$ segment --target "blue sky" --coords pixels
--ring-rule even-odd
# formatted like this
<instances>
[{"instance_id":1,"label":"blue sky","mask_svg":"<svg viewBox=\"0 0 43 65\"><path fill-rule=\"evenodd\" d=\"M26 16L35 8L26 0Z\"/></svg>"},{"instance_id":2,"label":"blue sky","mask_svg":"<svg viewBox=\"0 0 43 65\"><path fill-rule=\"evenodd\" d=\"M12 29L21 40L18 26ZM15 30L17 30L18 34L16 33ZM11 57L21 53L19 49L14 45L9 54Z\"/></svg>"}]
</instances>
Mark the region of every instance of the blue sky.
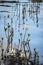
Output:
<instances>
[{"instance_id":1,"label":"blue sky","mask_svg":"<svg viewBox=\"0 0 43 65\"><path fill-rule=\"evenodd\" d=\"M30 17L28 16L28 13L26 17L27 17L28 21L26 22L26 25L28 23L29 24L29 30L27 31L27 34L29 32L32 35L30 36L31 41L30 42L31 49L33 51L34 48L36 48L40 55L43 55L43 3L40 4L40 14L38 15L39 16L39 21L38 24L39 24L39 27L37 28L36 23L33 22L32 19L30 19ZM17 23L17 26L18 26L18 23L19 21L16 20L16 17L14 15L16 14L12 13L12 7L9 8L8 6L7 8L3 7L0 6L0 12L2 10L3 11L3 10L6 10L11 12L10 14L9 13L0 13L0 16L1 18L0 18L0 39L2 36L4 36L4 44L6 44L7 42L6 43L7 40L5 36L5 32L4 32L4 16L6 16L6 23L8 23L8 22L11 23L11 18L13 14L14 18L13 18L13 28L14 28L14 40L13 40L13 43L16 43L17 44L18 43L18 39L20 36L19 36L19 33L18 30L15 30L15 22ZM20 18L20 21L21 21L21 29L20 29L20 32L22 32L24 36L24 32L25 30L22 30L23 25L22 25L23 21L22 21L22 18ZM10 15L10 18L9 19L7 19L7 16L9 14ZM22 10L22 7L21 7L20 11ZM13 8L13 11L14 11L14 8ZM11 5L10 3L9 5ZM13 4L13 5L15 5ZM5 46L4 47L5 48ZM27 8L28 9L28 8ZM21 13L21 12L20 12ZM21 16L20 16L21 17ZM17 27L16 27L17 28ZM6 40L6 41L5 40Z\"/></svg>"}]
</instances>

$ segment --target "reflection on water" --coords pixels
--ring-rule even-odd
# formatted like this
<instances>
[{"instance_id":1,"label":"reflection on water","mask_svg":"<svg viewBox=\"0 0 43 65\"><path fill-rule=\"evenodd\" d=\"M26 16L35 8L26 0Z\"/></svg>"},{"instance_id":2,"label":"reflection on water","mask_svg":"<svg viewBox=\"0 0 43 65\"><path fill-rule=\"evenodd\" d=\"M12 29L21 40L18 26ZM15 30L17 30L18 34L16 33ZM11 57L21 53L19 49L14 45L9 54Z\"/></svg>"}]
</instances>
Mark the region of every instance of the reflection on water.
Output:
<instances>
[{"instance_id":1,"label":"reflection on water","mask_svg":"<svg viewBox=\"0 0 43 65\"><path fill-rule=\"evenodd\" d=\"M30 47L31 47L31 50L33 55L33 50L35 48L37 49L37 52L39 53L40 59L42 61L43 58L42 58L43 52L42 51L43 51L43 44L42 43L43 42L43 3L32 3L32 2L29 2L29 3L15 3L15 4L13 3L13 4L12 3L0 3L0 38L3 37L5 38L3 42L3 47L4 49L7 48L7 39L6 40L5 31L4 31L4 26L5 26L5 30L7 30L6 34L7 34L8 37L8 33L7 32L8 32L8 29L6 29L7 28L9 27L10 28L10 31L9 31L9 37L11 42L13 43L12 47L16 46L18 48L19 46L18 46L19 42L21 43L20 40L24 40L24 36L26 39L29 37L27 36L28 32L32 35L30 35L30 39L32 40L30 41ZM12 37L10 38L10 35L13 33L14 35L12 35L14 39L13 39L13 42L11 40ZM25 23L27 26L26 26L26 36L25 36ZM14 31L12 31L12 29L10 28L10 26L13 26ZM19 33L21 33L21 35L23 35L23 37L21 39ZM11 25L11 20L12 20L13 24ZM28 25L30 26L29 29L28 29ZM8 22L10 26L8 26ZM20 40L18 41L18 39L20 38ZM29 30L27 31L27 29ZM9 45L11 46L10 44ZM1 55L1 52L0 55ZM13 20L12 19L13 18ZM4 24L2 25L2 24ZM11 32L13 32L11 33ZM2 40L0 39L0 40ZM26 49L28 49L26 48ZM0 51L2 51L0 50ZM22 33L21 32L22 32ZM1 43L1 42L0 42ZM11 50L11 49L10 49ZM42 59L41 59L42 58Z\"/></svg>"}]
</instances>

